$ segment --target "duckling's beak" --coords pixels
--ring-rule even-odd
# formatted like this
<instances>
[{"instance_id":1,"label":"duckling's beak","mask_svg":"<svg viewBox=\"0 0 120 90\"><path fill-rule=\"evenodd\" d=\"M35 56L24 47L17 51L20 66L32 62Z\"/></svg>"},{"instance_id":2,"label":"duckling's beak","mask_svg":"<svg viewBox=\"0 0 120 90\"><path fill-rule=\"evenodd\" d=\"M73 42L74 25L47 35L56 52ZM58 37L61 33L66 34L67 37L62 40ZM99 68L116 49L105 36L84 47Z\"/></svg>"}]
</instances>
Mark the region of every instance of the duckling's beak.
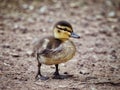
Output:
<instances>
[{"instance_id":1,"label":"duckling's beak","mask_svg":"<svg viewBox=\"0 0 120 90\"><path fill-rule=\"evenodd\" d=\"M73 32L71 33L71 37L76 38L80 38L80 36Z\"/></svg>"}]
</instances>

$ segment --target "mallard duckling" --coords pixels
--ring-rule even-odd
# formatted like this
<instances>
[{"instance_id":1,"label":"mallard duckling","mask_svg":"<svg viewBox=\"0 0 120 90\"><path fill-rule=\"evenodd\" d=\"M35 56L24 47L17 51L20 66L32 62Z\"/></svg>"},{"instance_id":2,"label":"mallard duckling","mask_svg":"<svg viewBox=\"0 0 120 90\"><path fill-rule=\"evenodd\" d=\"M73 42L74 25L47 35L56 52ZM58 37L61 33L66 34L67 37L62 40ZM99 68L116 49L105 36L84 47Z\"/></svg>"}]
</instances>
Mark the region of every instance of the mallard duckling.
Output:
<instances>
[{"instance_id":1,"label":"mallard duckling","mask_svg":"<svg viewBox=\"0 0 120 90\"><path fill-rule=\"evenodd\" d=\"M34 52L36 53L38 64L38 71L36 77L36 79L46 80L49 78L44 76L41 73L41 66L42 64L51 65L55 65L56 68L53 79L63 79L67 77L63 75L59 75L58 64L66 62L72 58L75 54L76 50L74 43L70 40L68 39L71 37L76 38L80 38L80 36L79 36L73 32L73 29L69 22L64 21L60 21L56 23L53 29L53 34L54 32L53 36L48 36L43 38L36 42L36 44L34 46Z\"/></svg>"}]
</instances>

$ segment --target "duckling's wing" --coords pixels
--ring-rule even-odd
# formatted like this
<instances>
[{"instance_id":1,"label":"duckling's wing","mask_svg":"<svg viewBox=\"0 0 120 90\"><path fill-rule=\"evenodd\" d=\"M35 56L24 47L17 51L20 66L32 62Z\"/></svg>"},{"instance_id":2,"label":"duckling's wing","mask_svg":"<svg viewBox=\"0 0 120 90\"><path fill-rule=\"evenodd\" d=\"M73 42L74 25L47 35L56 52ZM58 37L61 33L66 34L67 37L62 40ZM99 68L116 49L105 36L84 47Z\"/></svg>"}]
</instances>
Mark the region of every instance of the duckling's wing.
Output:
<instances>
[{"instance_id":1,"label":"duckling's wing","mask_svg":"<svg viewBox=\"0 0 120 90\"><path fill-rule=\"evenodd\" d=\"M47 43L47 42L45 38L41 38L43 39L38 39L34 42L33 43L32 51L33 49L33 55L36 55L34 54L39 53L45 49L46 49L45 43L46 45Z\"/></svg>"},{"instance_id":2,"label":"duckling's wing","mask_svg":"<svg viewBox=\"0 0 120 90\"><path fill-rule=\"evenodd\" d=\"M61 51L61 46L60 48L61 41L57 39L53 38L55 37L50 36L48 37L47 37L40 39L34 43L33 51L34 53L38 53L44 56L49 57L52 55L55 55L53 54L57 53Z\"/></svg>"},{"instance_id":3,"label":"duckling's wing","mask_svg":"<svg viewBox=\"0 0 120 90\"><path fill-rule=\"evenodd\" d=\"M53 49L47 49L49 48L45 49L38 54L40 54L46 57L50 57L48 58L55 56L53 55L57 55L57 54L62 52L63 48L60 46L57 47Z\"/></svg>"},{"instance_id":4,"label":"duckling's wing","mask_svg":"<svg viewBox=\"0 0 120 90\"><path fill-rule=\"evenodd\" d=\"M46 45L45 49L42 50L38 53L46 57L52 57L52 56L57 54L58 53L62 51L62 47L61 43L63 43L61 41L52 37L48 39L45 39L50 42L46 43L45 47Z\"/></svg>"}]
</instances>

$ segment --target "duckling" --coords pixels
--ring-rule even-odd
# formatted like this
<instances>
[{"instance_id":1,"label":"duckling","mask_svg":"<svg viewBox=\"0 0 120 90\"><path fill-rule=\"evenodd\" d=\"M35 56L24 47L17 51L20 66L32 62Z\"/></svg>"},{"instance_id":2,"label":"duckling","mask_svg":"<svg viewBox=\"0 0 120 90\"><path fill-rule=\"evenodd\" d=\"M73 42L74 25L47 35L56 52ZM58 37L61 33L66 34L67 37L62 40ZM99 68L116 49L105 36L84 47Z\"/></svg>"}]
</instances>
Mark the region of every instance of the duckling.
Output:
<instances>
[{"instance_id":1,"label":"duckling","mask_svg":"<svg viewBox=\"0 0 120 90\"><path fill-rule=\"evenodd\" d=\"M38 63L38 69L36 77L35 78L37 79L46 80L50 77L46 77L41 74L41 66L42 64L49 65L55 65L56 69L53 77L55 79L63 79L67 77L68 76L63 75L60 75L59 72L58 65L61 63L67 62L69 60L75 55L76 49L75 45L74 44L70 39L71 37L76 38L80 38L80 36L74 33L71 24L66 21L60 21L56 23L53 29L53 36L48 36L43 38L36 42L36 44L35 44L33 49L36 54L37 59Z\"/></svg>"}]
</instances>

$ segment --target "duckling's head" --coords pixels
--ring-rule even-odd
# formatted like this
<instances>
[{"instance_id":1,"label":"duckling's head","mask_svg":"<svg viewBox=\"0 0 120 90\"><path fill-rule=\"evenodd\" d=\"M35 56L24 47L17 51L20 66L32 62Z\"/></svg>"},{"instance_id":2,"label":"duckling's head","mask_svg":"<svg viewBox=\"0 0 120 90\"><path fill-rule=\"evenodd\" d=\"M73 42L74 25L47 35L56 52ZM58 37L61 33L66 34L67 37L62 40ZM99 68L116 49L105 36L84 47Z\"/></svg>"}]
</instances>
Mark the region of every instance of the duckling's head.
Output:
<instances>
[{"instance_id":1,"label":"duckling's head","mask_svg":"<svg viewBox=\"0 0 120 90\"><path fill-rule=\"evenodd\" d=\"M54 37L63 41L65 41L69 39L71 37L75 38L79 38L81 37L73 32L73 28L72 28L71 24L66 21L60 21L56 23L54 27Z\"/></svg>"}]
</instances>

